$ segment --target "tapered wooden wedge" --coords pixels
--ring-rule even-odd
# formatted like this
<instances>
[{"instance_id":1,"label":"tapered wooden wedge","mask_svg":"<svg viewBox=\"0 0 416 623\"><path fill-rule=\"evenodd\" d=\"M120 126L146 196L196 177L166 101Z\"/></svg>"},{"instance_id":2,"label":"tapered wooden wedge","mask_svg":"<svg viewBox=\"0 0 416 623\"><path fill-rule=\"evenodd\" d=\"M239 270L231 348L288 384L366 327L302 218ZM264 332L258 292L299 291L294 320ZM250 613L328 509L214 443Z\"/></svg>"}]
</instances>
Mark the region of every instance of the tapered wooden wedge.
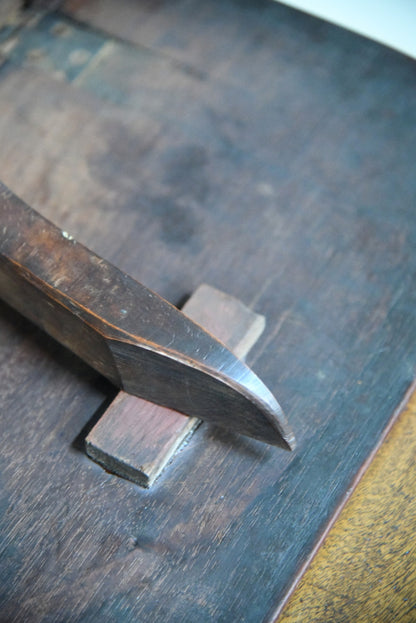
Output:
<instances>
[{"instance_id":1,"label":"tapered wooden wedge","mask_svg":"<svg viewBox=\"0 0 416 623\"><path fill-rule=\"evenodd\" d=\"M128 392L153 402L286 449L294 448L294 438L279 404L258 377L222 344L166 301L87 249L25 204L5 187L0 184L0 295L5 301L79 356L116 385Z\"/></svg>"}]
</instances>

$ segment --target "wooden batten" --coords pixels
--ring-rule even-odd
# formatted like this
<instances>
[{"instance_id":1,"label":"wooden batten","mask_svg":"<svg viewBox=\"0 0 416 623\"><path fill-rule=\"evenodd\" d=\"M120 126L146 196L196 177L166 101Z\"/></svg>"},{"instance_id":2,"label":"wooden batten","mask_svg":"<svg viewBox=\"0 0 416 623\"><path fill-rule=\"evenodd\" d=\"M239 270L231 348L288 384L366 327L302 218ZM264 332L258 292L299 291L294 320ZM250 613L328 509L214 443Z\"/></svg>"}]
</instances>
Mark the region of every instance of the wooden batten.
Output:
<instances>
[{"instance_id":1,"label":"wooden batten","mask_svg":"<svg viewBox=\"0 0 416 623\"><path fill-rule=\"evenodd\" d=\"M179 413L120 391L114 400L86 438L86 452L94 460L102 465L105 469L145 487L150 487L183 443L196 429L200 423L200 419L187 417ZM245 357L265 328L265 317L255 313L235 298L205 284L200 286L186 304L183 311L193 320L212 333L240 358Z\"/></svg>"}]
</instances>

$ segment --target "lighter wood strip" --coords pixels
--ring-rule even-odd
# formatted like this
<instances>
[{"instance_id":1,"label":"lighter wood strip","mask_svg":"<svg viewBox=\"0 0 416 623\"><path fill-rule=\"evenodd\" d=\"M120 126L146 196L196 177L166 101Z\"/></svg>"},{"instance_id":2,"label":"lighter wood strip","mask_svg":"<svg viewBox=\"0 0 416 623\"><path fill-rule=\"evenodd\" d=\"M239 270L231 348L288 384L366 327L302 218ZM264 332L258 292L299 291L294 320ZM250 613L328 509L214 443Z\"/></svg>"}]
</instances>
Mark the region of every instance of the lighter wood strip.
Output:
<instances>
[{"instance_id":1,"label":"lighter wood strip","mask_svg":"<svg viewBox=\"0 0 416 623\"><path fill-rule=\"evenodd\" d=\"M144 400L121 391L86 438L86 451L89 456L108 470L146 488L150 487L163 470L178 449L200 424L200 419L187 417L169 409L157 406ZM184 307L184 312L192 319L225 343L238 357L243 358L249 351L265 328L265 318L252 311L236 299L210 286L203 284L196 291Z\"/></svg>"},{"instance_id":2,"label":"lighter wood strip","mask_svg":"<svg viewBox=\"0 0 416 623\"><path fill-rule=\"evenodd\" d=\"M416 546L414 536L416 525L415 467L416 463L416 396L415 392L353 494L280 617L278 622L295 623L306 621L313 623L353 621L357 623L370 621L412 623L416 618Z\"/></svg>"}]
</instances>

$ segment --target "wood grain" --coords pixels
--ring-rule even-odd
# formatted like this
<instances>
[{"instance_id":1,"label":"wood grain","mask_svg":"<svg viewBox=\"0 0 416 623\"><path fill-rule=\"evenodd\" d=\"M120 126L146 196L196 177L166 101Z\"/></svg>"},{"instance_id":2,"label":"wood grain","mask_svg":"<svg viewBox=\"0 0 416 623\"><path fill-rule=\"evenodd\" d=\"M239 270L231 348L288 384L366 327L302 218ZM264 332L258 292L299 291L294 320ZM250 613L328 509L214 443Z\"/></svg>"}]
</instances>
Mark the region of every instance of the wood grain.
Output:
<instances>
[{"instance_id":1,"label":"wood grain","mask_svg":"<svg viewBox=\"0 0 416 623\"><path fill-rule=\"evenodd\" d=\"M416 618L416 549L414 535L416 516L416 498L414 491L416 456L416 394L413 394L408 406L395 424L315 558L279 619L283 623L294 623L306 621L317 623L329 621L365 623L369 621L412 623Z\"/></svg>"},{"instance_id":2,"label":"wood grain","mask_svg":"<svg viewBox=\"0 0 416 623\"><path fill-rule=\"evenodd\" d=\"M150 487L171 459L176 451L190 436L202 422L196 418L187 418L176 412L155 405L121 391L110 405L90 432L85 441L87 454L106 469L135 483L145 487ZM264 330L265 318L253 312L236 299L203 283L186 303L183 312L222 342L240 359L244 358Z\"/></svg>"},{"instance_id":3,"label":"wood grain","mask_svg":"<svg viewBox=\"0 0 416 623\"><path fill-rule=\"evenodd\" d=\"M173 475L167 469L149 492L105 473L73 444L112 390L93 372L3 305L0 324L0 386L2 429L1 478L1 611L6 622L48 620L95 622L254 622L268 620L317 542L415 377L416 361L416 179L414 167L416 138L415 63L395 52L273 2L221 0L164 2L118 2L103 29L118 28L119 40L59 14L47 15L23 29L0 71L0 177L26 201L94 251L176 304L204 281L235 296L268 318L267 328L247 361L279 398L298 434L299 450L292 454L209 427L198 430L178 457ZM120 22L129 6L143 22L144 44L123 43Z\"/></svg>"}]
</instances>

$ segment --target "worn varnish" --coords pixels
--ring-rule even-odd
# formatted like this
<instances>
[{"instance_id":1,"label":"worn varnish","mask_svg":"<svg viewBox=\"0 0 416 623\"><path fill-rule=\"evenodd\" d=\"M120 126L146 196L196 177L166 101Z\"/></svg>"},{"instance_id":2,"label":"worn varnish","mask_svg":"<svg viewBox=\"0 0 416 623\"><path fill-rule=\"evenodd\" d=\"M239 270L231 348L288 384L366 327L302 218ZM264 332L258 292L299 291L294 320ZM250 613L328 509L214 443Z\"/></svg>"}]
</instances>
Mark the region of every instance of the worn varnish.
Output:
<instances>
[{"instance_id":1,"label":"worn varnish","mask_svg":"<svg viewBox=\"0 0 416 623\"><path fill-rule=\"evenodd\" d=\"M104 472L78 450L80 433L112 390L97 375L3 305L0 326L0 384L2 435L2 617L7 620L155 621L268 621L330 520L414 379L416 360L416 286L415 65L411 60L347 32L274 3L225 1L153 3L121 2L79 3L74 15L103 29L96 32L60 14L47 15L21 31L0 72L0 178L29 204L106 259L176 304L204 281L234 295L267 318L267 329L248 357L248 363L279 398L297 433L299 448L292 454L210 427L198 430L179 456L173 473L168 469L148 492ZM127 24L138 25L139 42L123 34Z\"/></svg>"},{"instance_id":2,"label":"worn varnish","mask_svg":"<svg viewBox=\"0 0 416 623\"><path fill-rule=\"evenodd\" d=\"M185 442L201 423L200 419L186 417L177 412L161 407L121 391L86 437L86 453L105 468L142 486L149 487L159 475L181 445ZM244 358L264 330L265 322L264 317L253 312L236 299L203 283L186 303L183 309L185 314L221 341L239 358Z\"/></svg>"}]
</instances>

